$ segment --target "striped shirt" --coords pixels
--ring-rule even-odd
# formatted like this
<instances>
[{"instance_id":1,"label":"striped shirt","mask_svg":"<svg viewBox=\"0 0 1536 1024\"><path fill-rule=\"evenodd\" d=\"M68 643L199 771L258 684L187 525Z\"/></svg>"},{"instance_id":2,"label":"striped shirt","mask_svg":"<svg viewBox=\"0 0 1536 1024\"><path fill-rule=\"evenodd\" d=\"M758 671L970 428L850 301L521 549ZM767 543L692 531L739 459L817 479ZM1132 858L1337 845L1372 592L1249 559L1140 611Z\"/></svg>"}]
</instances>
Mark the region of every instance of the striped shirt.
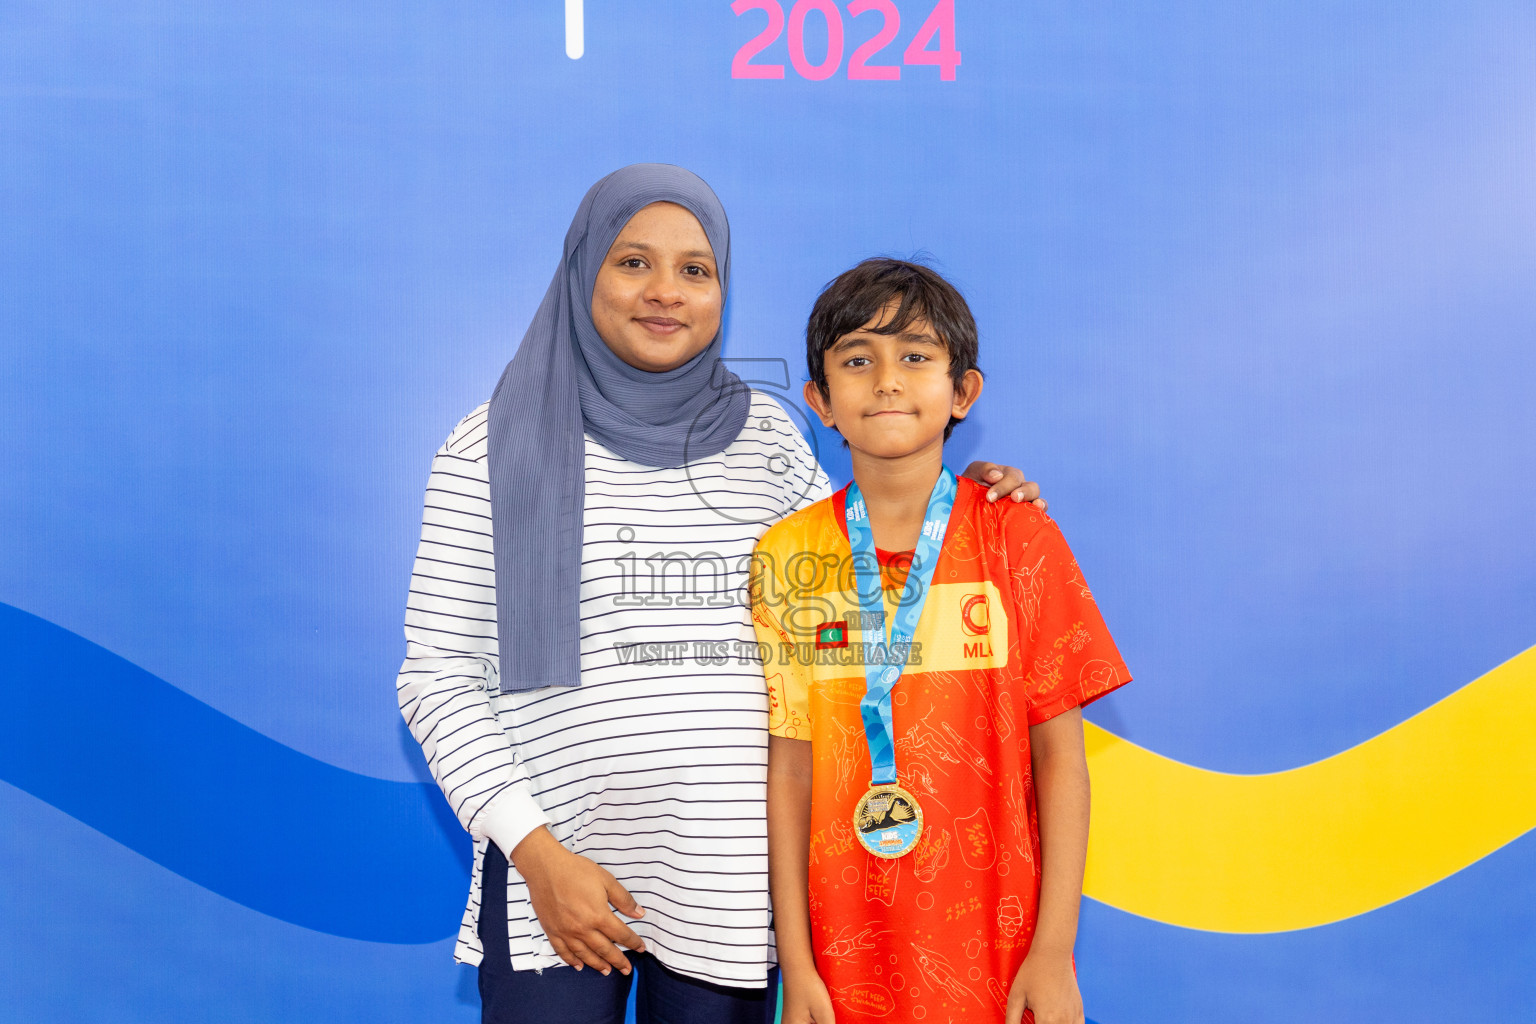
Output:
<instances>
[{"instance_id":1,"label":"striped shirt","mask_svg":"<svg viewBox=\"0 0 1536 1024\"><path fill-rule=\"evenodd\" d=\"M461 963L478 964L484 955L477 933L482 859L489 841L509 852L529 831L546 824L565 846L610 870L647 912L629 924L663 964L680 973L722 985L762 986L770 956L765 813L767 698L745 594L751 553L764 530L783 516L827 496L831 489L804 440L777 401L754 391L747 425L725 452L675 468L646 467L625 460L589 437L585 447L585 503L581 582L581 686L500 694L487 456L487 404L461 422L434 458L405 620L407 652L397 683L401 711L458 819L476 838L471 890L454 955ZM561 964L533 912L524 880L509 866L507 926L514 969L540 969Z\"/></svg>"}]
</instances>

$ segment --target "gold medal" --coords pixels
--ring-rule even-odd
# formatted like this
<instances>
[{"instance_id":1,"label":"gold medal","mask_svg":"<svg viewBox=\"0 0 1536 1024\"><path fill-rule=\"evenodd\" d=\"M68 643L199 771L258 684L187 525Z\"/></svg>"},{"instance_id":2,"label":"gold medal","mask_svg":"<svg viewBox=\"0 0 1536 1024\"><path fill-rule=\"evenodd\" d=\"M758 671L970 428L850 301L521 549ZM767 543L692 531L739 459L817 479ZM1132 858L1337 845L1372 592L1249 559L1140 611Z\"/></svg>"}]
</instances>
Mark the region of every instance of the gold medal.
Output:
<instances>
[{"instance_id":1,"label":"gold medal","mask_svg":"<svg viewBox=\"0 0 1536 1024\"><path fill-rule=\"evenodd\" d=\"M857 803L853 816L854 827L862 846L874 856L886 859L900 858L915 848L922 834L923 817L921 807L914 796L896 784L874 785Z\"/></svg>"}]
</instances>

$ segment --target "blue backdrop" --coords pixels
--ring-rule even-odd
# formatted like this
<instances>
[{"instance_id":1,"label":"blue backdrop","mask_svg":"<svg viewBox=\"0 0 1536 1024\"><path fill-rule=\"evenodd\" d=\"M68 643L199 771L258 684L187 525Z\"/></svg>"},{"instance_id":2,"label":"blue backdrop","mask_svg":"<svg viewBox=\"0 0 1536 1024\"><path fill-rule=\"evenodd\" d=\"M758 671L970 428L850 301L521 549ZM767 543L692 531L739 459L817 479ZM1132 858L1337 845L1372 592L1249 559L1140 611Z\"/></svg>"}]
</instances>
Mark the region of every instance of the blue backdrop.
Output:
<instances>
[{"instance_id":1,"label":"blue backdrop","mask_svg":"<svg viewBox=\"0 0 1536 1024\"><path fill-rule=\"evenodd\" d=\"M479 1014L472 973L449 954L466 884L467 844L438 798L394 705L401 618L429 457L457 420L486 397L548 283L570 213L593 179L637 159L683 163L713 183L731 214L736 246L727 353L787 360L798 393L804 318L820 285L861 256L925 251L968 293L982 327L987 392L950 458L1008 460L1041 481L1138 681L1090 712L1103 727L1176 760L1231 773L1281 772L1366 741L1536 643L1536 9L1528 0L1123 3L954 1L952 34L932 0L894 0L901 26L867 66L897 69L898 79L850 79L856 51L893 18L820 4L647 3L192 3L185 0L0 0L0 629L7 728L0 773L0 1017L32 1021L471 1021ZM1536 1017L1536 837L1527 834L1426 890L1340 923L1268 936L1191 931L1086 902L1078 955L1089 1016L1104 1024L1290 1020L1499 1022ZM847 472L841 448L817 438L832 475Z\"/></svg>"}]
</instances>

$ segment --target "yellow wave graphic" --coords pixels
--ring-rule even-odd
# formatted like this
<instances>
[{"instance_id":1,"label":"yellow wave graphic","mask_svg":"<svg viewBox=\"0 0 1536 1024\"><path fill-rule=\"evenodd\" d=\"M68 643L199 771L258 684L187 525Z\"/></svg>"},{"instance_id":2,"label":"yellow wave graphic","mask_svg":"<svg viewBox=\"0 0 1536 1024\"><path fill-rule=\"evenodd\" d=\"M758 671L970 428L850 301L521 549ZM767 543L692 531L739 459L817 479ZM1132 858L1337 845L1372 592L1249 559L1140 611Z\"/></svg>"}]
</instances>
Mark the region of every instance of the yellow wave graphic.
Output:
<instances>
[{"instance_id":1,"label":"yellow wave graphic","mask_svg":"<svg viewBox=\"0 0 1536 1024\"><path fill-rule=\"evenodd\" d=\"M1085 894L1111 906L1154 920L1196 929L1236 933L1276 932L1327 924L1383 906L1442 880L1536 827L1536 651L1533 647L1388 731L1325 760L1284 772L1240 776L1198 769L1149 751L1088 723L1086 739L1093 784L1093 815Z\"/></svg>"}]
</instances>

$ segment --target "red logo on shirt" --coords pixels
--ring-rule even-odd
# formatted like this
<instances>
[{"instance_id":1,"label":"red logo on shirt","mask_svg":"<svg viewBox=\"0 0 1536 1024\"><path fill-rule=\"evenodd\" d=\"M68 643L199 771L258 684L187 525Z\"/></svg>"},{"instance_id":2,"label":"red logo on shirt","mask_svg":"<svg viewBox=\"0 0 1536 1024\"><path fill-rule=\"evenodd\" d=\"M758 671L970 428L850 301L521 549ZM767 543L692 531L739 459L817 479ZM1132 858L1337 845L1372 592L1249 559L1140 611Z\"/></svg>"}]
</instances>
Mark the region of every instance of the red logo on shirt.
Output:
<instances>
[{"instance_id":1,"label":"red logo on shirt","mask_svg":"<svg viewBox=\"0 0 1536 1024\"><path fill-rule=\"evenodd\" d=\"M969 635L976 636L988 635L990 628L990 612L987 594L971 594L962 599L960 610L961 625L964 632Z\"/></svg>"}]
</instances>

